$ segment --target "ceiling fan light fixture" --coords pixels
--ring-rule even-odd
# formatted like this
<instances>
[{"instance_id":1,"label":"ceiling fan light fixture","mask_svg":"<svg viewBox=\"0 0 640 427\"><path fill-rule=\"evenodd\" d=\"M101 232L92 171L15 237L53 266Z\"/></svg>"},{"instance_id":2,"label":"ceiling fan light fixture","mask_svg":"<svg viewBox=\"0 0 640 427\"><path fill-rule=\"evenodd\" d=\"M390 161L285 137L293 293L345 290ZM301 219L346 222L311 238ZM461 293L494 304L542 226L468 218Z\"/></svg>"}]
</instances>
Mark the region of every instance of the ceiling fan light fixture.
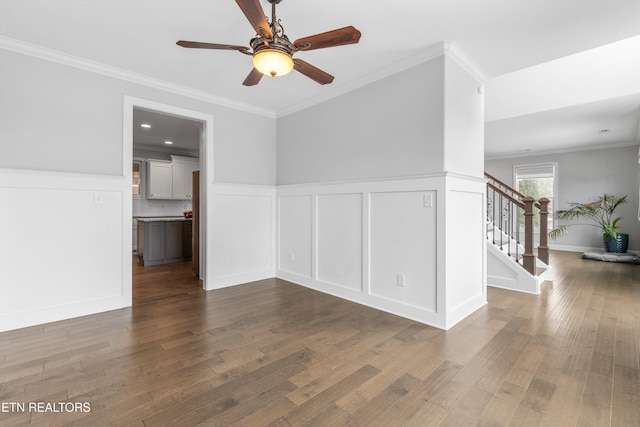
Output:
<instances>
[{"instance_id":1,"label":"ceiling fan light fixture","mask_svg":"<svg viewBox=\"0 0 640 427\"><path fill-rule=\"evenodd\" d=\"M253 67L243 82L243 86L253 86L259 83L264 75L275 77L283 76L289 73L294 69L319 84L324 85L332 82L335 77L298 58L294 61L292 57L296 52L320 49L358 43L361 35L360 31L353 26L349 26L297 39L292 43L286 35L280 20L276 16L276 6L283 0L267 0L271 5L271 19L265 15L260 0L236 0L236 2L255 31L255 35L250 41L250 48L245 46L178 40L177 45L186 48L227 50L235 50L243 54L253 57Z\"/></svg>"},{"instance_id":2,"label":"ceiling fan light fixture","mask_svg":"<svg viewBox=\"0 0 640 427\"><path fill-rule=\"evenodd\" d=\"M292 71L294 64L291 55L276 49L262 49L254 54L253 59L253 67L262 73L262 74L273 77L283 76Z\"/></svg>"}]
</instances>

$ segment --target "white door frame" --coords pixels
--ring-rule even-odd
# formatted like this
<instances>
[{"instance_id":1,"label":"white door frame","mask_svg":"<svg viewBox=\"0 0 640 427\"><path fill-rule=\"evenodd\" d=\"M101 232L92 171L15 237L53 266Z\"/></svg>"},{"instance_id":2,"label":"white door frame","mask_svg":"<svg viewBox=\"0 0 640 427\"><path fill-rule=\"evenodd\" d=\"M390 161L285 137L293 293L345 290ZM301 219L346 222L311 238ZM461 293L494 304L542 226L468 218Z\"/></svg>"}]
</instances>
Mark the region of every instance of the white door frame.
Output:
<instances>
[{"instance_id":1,"label":"white door frame","mask_svg":"<svg viewBox=\"0 0 640 427\"><path fill-rule=\"evenodd\" d=\"M151 110L170 115L202 121L204 124L200 140L200 174L201 186L200 190L201 196L200 204L201 208L200 222L200 277L203 282L203 288L207 289L207 276L212 265L210 258L212 251L208 250L209 244L207 237L208 222L212 199L209 193L212 191L213 176L213 158L214 148L213 115L197 111L185 109L180 107L125 95L123 113L123 175L130 184L132 178L133 144L133 108L139 108ZM123 250L125 254L131 252L132 230L129 222L123 225L124 229ZM132 289L132 278L130 273L123 286ZM133 215L131 202L129 205L129 218Z\"/></svg>"}]
</instances>

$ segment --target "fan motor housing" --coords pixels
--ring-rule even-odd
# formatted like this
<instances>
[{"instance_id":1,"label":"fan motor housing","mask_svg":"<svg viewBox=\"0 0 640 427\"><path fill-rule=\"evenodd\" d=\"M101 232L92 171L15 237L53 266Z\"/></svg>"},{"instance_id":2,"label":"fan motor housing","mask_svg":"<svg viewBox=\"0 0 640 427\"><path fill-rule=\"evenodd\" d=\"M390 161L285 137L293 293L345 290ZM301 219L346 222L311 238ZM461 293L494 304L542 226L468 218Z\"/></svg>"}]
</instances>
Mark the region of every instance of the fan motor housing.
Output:
<instances>
[{"instance_id":1,"label":"fan motor housing","mask_svg":"<svg viewBox=\"0 0 640 427\"><path fill-rule=\"evenodd\" d=\"M269 49L277 50L290 56L291 56L294 49L293 45L286 36L281 36L277 37L274 37L273 40L269 40L265 41L264 37L256 37L251 40L250 44L254 54L262 50Z\"/></svg>"}]
</instances>

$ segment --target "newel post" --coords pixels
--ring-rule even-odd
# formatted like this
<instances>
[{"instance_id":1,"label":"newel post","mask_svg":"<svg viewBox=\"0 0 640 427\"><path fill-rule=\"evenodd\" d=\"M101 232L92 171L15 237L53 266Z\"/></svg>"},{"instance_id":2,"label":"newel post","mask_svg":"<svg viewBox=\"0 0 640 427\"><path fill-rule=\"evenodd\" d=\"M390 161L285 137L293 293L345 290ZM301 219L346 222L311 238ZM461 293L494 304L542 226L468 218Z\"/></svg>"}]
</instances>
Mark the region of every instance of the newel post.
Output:
<instances>
[{"instance_id":1,"label":"newel post","mask_svg":"<svg viewBox=\"0 0 640 427\"><path fill-rule=\"evenodd\" d=\"M535 202L535 199L527 195L523 200L525 206L524 213L525 236L524 243L523 266L530 274L535 275L535 256L533 252L533 206Z\"/></svg>"},{"instance_id":2,"label":"newel post","mask_svg":"<svg viewBox=\"0 0 640 427\"><path fill-rule=\"evenodd\" d=\"M540 243L538 249L538 258L543 262L548 265L549 263L548 232L548 205L550 200L546 198L542 198L539 200L540 208Z\"/></svg>"}]
</instances>

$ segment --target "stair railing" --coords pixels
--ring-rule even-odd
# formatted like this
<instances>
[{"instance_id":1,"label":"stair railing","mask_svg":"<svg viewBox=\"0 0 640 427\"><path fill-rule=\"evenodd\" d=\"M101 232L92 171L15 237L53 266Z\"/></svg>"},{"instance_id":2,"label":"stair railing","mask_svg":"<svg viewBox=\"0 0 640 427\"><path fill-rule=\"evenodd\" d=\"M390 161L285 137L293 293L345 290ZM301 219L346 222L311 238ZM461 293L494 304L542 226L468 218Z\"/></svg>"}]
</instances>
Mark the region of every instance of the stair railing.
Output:
<instances>
[{"instance_id":1,"label":"stair railing","mask_svg":"<svg viewBox=\"0 0 640 427\"><path fill-rule=\"evenodd\" d=\"M507 248L506 253L517 261L522 257L522 266L532 275L536 275L536 264L534 250L534 229L533 220L535 208L539 210L540 218L540 241L537 250L537 257L547 265L549 252L547 239L548 199L544 198L537 201L532 197L526 196L498 179L485 172L485 177L487 181L487 222L491 227L491 233L486 236L495 245L503 249L506 243ZM521 213L524 218L524 233L521 233L520 220ZM524 249L520 255L521 245Z\"/></svg>"}]
</instances>

